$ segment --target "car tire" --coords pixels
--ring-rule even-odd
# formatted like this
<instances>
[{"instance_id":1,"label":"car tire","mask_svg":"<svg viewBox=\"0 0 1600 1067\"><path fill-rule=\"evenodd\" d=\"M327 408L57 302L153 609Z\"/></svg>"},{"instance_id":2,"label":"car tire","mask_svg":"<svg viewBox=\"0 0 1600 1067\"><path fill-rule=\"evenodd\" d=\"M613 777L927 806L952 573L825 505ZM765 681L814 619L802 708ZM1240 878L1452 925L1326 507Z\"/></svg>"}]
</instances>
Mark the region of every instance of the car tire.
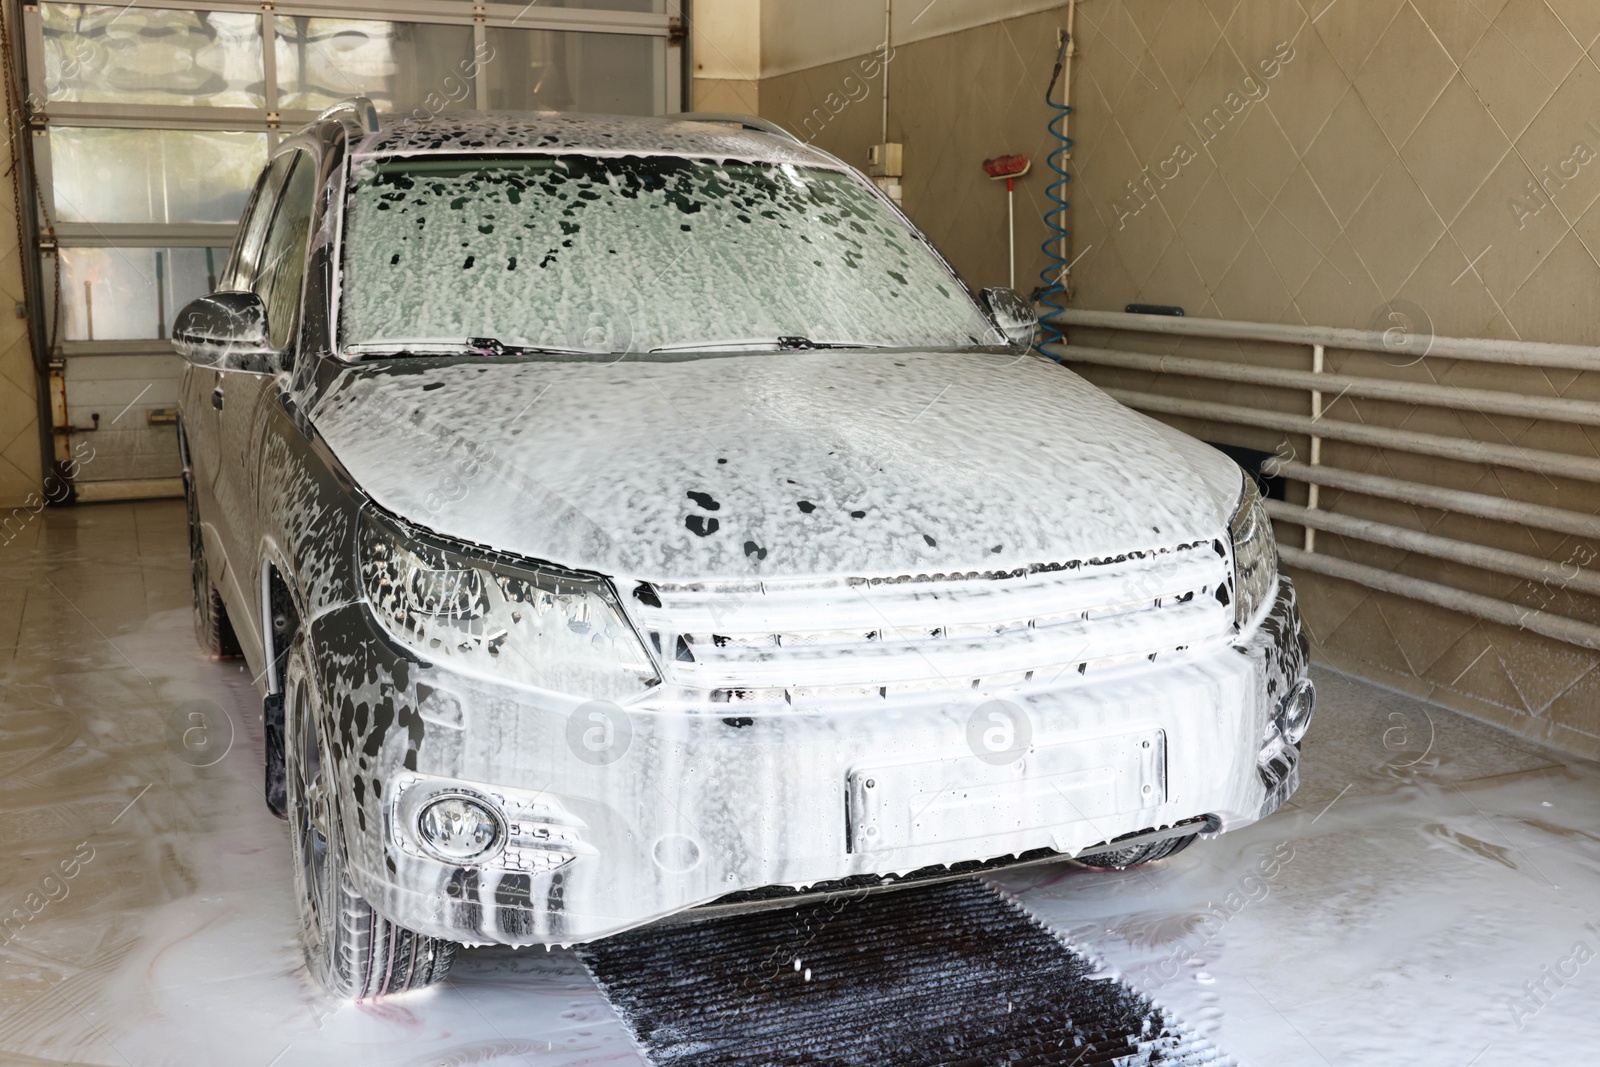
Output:
<instances>
[{"instance_id":1,"label":"car tire","mask_svg":"<svg viewBox=\"0 0 1600 1067\"><path fill-rule=\"evenodd\" d=\"M1075 857L1078 862L1092 868L1110 870L1122 870L1139 866L1175 855L1182 851L1195 841L1197 835L1190 834L1139 845Z\"/></svg>"},{"instance_id":2,"label":"car tire","mask_svg":"<svg viewBox=\"0 0 1600 1067\"><path fill-rule=\"evenodd\" d=\"M302 947L309 971L327 993L345 999L363 999L425 987L446 978L458 946L453 942L421 935L398 925L378 914L356 889L351 880L340 813L316 711L319 703L303 635L291 651L285 683L287 796L295 889Z\"/></svg>"},{"instance_id":3,"label":"car tire","mask_svg":"<svg viewBox=\"0 0 1600 1067\"><path fill-rule=\"evenodd\" d=\"M205 554L197 496L187 473L184 478L184 492L187 514L193 610L197 640L206 653L213 658L235 658L242 653L221 597L210 577L209 566Z\"/></svg>"}]
</instances>

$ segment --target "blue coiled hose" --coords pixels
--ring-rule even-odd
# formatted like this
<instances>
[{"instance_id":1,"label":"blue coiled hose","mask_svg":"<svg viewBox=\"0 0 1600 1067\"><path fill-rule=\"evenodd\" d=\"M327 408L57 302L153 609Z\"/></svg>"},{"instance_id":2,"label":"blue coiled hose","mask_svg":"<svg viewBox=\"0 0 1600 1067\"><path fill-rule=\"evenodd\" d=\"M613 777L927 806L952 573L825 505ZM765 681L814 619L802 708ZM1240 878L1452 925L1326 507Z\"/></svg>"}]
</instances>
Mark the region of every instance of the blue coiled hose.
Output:
<instances>
[{"instance_id":1,"label":"blue coiled hose","mask_svg":"<svg viewBox=\"0 0 1600 1067\"><path fill-rule=\"evenodd\" d=\"M1062 193L1072 177L1064 168L1063 163L1074 142L1062 131L1062 124L1073 109L1053 99L1054 90L1063 72L1065 55L1070 39L1069 34L1062 32L1053 73L1045 95L1046 103L1056 112L1049 124L1050 131L1059 144L1047 157L1046 163L1057 177L1046 188L1046 197L1055 205L1044 214L1050 235L1041 247L1048 264L1039 274L1043 284L1037 299L1050 309L1041 316L1038 348L1042 353L1060 361L1058 357L1044 350L1044 344L1065 344L1065 324L1055 321L1055 316L1066 309L1054 297L1065 294L1064 276L1067 263L1061 254L1062 242L1067 235L1066 214L1069 204Z\"/></svg>"}]
</instances>

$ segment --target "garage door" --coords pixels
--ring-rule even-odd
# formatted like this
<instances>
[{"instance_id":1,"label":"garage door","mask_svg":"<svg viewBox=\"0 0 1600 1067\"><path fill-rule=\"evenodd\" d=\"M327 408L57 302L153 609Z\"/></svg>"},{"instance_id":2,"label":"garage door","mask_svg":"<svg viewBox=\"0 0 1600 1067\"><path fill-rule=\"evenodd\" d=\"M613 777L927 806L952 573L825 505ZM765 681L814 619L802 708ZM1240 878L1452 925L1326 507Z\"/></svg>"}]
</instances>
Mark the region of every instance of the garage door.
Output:
<instances>
[{"instance_id":1,"label":"garage door","mask_svg":"<svg viewBox=\"0 0 1600 1067\"><path fill-rule=\"evenodd\" d=\"M680 22L666 0L539 0L524 4L476 4L460 1L190 6L136 1L112 5L45 3L25 7L26 68L41 204L40 266L52 336L51 383L59 458L78 441L80 495L87 500L180 492L174 416L182 367L165 338L177 308L215 287L249 189L275 141L343 97L366 94L382 112L425 114L467 108L564 110L654 115L679 110Z\"/></svg>"}]
</instances>

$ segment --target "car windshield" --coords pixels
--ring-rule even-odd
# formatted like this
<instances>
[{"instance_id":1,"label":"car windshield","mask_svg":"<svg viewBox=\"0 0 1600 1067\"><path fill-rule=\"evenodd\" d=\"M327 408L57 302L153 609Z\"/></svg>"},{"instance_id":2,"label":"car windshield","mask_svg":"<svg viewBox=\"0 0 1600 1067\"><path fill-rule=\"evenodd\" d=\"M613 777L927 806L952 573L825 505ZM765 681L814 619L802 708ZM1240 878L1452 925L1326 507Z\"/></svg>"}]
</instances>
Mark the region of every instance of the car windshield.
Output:
<instances>
[{"instance_id":1,"label":"car windshield","mask_svg":"<svg viewBox=\"0 0 1600 1067\"><path fill-rule=\"evenodd\" d=\"M848 173L822 168L665 157L552 156L370 160L357 164L345 223L340 342L349 354L450 351L498 354L521 349L563 354L740 349L788 350L830 346L960 348L1003 341L932 249L894 212Z\"/></svg>"}]
</instances>

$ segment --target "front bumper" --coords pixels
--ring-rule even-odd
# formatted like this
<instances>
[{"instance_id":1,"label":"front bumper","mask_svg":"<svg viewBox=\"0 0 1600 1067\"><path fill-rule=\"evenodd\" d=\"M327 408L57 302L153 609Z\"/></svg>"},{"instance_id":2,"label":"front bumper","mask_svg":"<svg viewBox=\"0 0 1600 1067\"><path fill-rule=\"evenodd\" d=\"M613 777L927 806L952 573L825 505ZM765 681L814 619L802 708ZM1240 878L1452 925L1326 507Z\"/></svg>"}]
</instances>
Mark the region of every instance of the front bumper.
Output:
<instances>
[{"instance_id":1,"label":"front bumper","mask_svg":"<svg viewBox=\"0 0 1600 1067\"><path fill-rule=\"evenodd\" d=\"M1274 604L1246 639L1174 657L999 693L938 693L720 716L635 704L615 722L567 698L519 690L417 663L384 638L360 603L337 609L312 624L353 876L361 893L386 917L418 932L468 943L563 944L592 940L740 891L778 885L798 886L1049 849L1069 855L1121 836L1209 814L1222 831L1251 823L1281 805L1297 783L1297 748L1272 745L1283 766L1269 769L1263 759L1280 704L1307 669L1307 649L1290 581L1283 578ZM487 865L463 867L435 860L415 839L416 790L465 789L505 808L510 845ZM999 697L1028 736L1020 761L987 759L974 740L975 713Z\"/></svg>"}]
</instances>

